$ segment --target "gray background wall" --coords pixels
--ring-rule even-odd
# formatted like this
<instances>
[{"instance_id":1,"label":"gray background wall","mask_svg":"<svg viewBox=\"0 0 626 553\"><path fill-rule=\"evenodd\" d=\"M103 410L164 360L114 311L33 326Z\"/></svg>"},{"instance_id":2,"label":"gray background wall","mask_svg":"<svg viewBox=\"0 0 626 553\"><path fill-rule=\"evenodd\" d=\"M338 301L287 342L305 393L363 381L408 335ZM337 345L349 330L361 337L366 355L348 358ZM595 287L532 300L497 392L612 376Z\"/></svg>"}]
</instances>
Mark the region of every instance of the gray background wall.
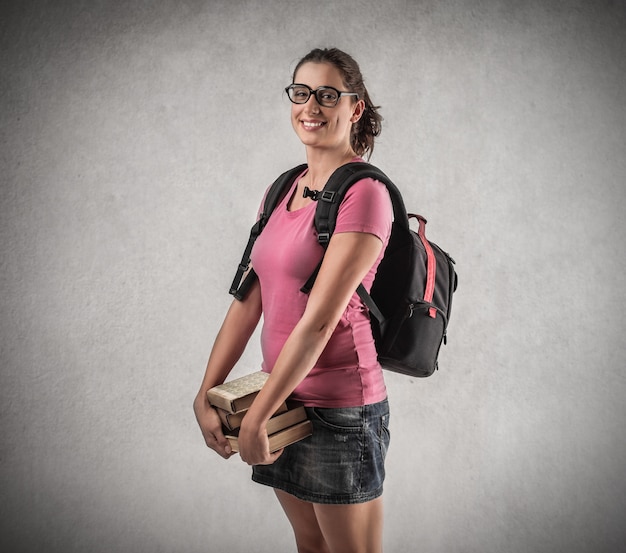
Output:
<instances>
[{"instance_id":1,"label":"gray background wall","mask_svg":"<svg viewBox=\"0 0 626 553\"><path fill-rule=\"evenodd\" d=\"M249 483L249 469L237 457L226 462L205 449L190 408L214 337L230 299L227 289L263 190L279 172L303 160L304 151L290 128L288 101L280 94L297 59L315 45L337 45L358 58L375 101L383 106L385 129L372 159L400 184L409 207L428 216L430 236L454 255L460 276L448 346L441 352L439 373L425 381L387 374L393 415L386 490L386 551L438 553L617 552L626 540L624 317L626 130L626 8L623 2L545 1L221 1L95 2L4 1L0 10L1 263L0 550L10 552L112 552L293 551L291 532L270 490ZM234 373L240 375L260 366L256 340Z\"/></svg>"}]
</instances>

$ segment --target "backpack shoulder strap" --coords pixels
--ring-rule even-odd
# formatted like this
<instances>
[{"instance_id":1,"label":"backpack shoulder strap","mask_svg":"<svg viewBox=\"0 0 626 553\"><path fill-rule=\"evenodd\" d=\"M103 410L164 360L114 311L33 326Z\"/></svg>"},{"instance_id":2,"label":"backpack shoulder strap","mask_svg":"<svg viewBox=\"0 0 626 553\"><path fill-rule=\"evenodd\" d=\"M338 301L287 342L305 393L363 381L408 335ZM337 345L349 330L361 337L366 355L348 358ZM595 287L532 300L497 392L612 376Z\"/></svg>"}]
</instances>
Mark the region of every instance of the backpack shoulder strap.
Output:
<instances>
[{"instance_id":1,"label":"backpack shoulder strap","mask_svg":"<svg viewBox=\"0 0 626 553\"><path fill-rule=\"evenodd\" d=\"M318 234L318 241L325 249L335 228L336 220L340 205L350 187L355 183L368 177L381 182L388 188L393 207L395 225L409 228L409 221L402 195L391 179L377 167L365 162L351 162L338 168L331 176L318 197L315 216L315 224ZM357 290L359 296L374 316L381 322L384 317L361 283ZM301 290L306 293L310 292L321 266L320 262Z\"/></svg>"},{"instance_id":2,"label":"backpack shoulder strap","mask_svg":"<svg viewBox=\"0 0 626 553\"><path fill-rule=\"evenodd\" d=\"M276 179L269 189L265 197L263 211L260 218L264 220L263 227L266 224L269 217L277 206L287 193L289 189L297 177L299 175L307 168L307 164L301 164L285 172Z\"/></svg>"},{"instance_id":3,"label":"backpack shoulder strap","mask_svg":"<svg viewBox=\"0 0 626 553\"><path fill-rule=\"evenodd\" d=\"M249 267L251 251L256 240L267 223L273 211L283 198L299 174L300 174L307 168L307 164L302 164L291 169L285 172L277 178L268 190L264 200L263 209L259 218L251 229L249 240L237 269L233 282L230 288L229 293L239 300L243 300L247 293L256 276L253 268L248 272Z\"/></svg>"},{"instance_id":4,"label":"backpack shoulder strap","mask_svg":"<svg viewBox=\"0 0 626 553\"><path fill-rule=\"evenodd\" d=\"M318 241L325 248L334 230L340 205L350 187L355 183L367 177L381 182L388 188L393 207L395 223L408 228L409 222L404 202L399 190L389 177L377 167L365 162L351 162L340 167L333 173L318 197L318 202L315 215L315 225L318 232Z\"/></svg>"}]
</instances>

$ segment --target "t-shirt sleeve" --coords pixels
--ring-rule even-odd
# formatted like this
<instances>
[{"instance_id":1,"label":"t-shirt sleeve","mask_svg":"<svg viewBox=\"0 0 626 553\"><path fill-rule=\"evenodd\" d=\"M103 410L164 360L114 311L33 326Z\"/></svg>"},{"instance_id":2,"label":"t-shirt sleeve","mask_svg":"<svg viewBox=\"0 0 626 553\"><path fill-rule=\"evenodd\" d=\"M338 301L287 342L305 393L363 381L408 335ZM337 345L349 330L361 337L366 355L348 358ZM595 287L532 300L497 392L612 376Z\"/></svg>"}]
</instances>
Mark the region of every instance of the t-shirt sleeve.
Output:
<instances>
[{"instance_id":1,"label":"t-shirt sleeve","mask_svg":"<svg viewBox=\"0 0 626 553\"><path fill-rule=\"evenodd\" d=\"M366 178L359 181L350 187L339 209L334 233L351 232L363 232L373 234L385 243L390 235L393 213L392 203L386 186L382 183L370 178Z\"/></svg>"}]
</instances>

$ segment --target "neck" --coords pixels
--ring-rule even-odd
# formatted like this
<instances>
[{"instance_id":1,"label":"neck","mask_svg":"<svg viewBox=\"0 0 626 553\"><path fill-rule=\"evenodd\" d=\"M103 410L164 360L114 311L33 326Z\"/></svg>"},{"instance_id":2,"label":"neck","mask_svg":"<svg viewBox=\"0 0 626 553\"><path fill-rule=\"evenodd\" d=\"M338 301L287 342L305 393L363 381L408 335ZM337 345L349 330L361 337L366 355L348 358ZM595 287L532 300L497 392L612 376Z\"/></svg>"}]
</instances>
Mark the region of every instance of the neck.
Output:
<instances>
[{"instance_id":1,"label":"neck","mask_svg":"<svg viewBox=\"0 0 626 553\"><path fill-rule=\"evenodd\" d=\"M306 155L307 155L308 172L304 179L307 186L312 189L321 190L332 173L339 167L351 161L356 155L354 151L349 147L344 150L339 151L335 150L323 150L307 147Z\"/></svg>"}]
</instances>

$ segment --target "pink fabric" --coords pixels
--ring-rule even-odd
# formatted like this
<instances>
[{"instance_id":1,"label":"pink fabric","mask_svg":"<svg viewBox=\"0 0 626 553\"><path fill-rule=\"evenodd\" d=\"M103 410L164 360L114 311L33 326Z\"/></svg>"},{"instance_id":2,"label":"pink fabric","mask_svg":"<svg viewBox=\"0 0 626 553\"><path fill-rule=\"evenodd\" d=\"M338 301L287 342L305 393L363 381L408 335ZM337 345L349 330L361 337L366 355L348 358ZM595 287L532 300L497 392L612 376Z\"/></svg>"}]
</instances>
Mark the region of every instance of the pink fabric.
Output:
<instances>
[{"instance_id":1,"label":"pink fabric","mask_svg":"<svg viewBox=\"0 0 626 553\"><path fill-rule=\"evenodd\" d=\"M292 188L275 210L253 248L251 260L260 281L263 307L263 327L261 337L264 371L270 372L287 338L304 312L308 296L300 291L324 253L317 241L314 225L315 201L298 211L287 211L287 201L294 194L298 178ZM293 397L308 406L329 407L345 407L369 404L386 399L386 390L381 368L378 362L367 310L355 292L328 344L315 366L294 392ZM387 244L391 230L392 206L386 187L378 181L363 179L350 188L340 207L335 232L364 232L374 234ZM363 282L365 287L370 290L376 270L385 248Z\"/></svg>"}]
</instances>

